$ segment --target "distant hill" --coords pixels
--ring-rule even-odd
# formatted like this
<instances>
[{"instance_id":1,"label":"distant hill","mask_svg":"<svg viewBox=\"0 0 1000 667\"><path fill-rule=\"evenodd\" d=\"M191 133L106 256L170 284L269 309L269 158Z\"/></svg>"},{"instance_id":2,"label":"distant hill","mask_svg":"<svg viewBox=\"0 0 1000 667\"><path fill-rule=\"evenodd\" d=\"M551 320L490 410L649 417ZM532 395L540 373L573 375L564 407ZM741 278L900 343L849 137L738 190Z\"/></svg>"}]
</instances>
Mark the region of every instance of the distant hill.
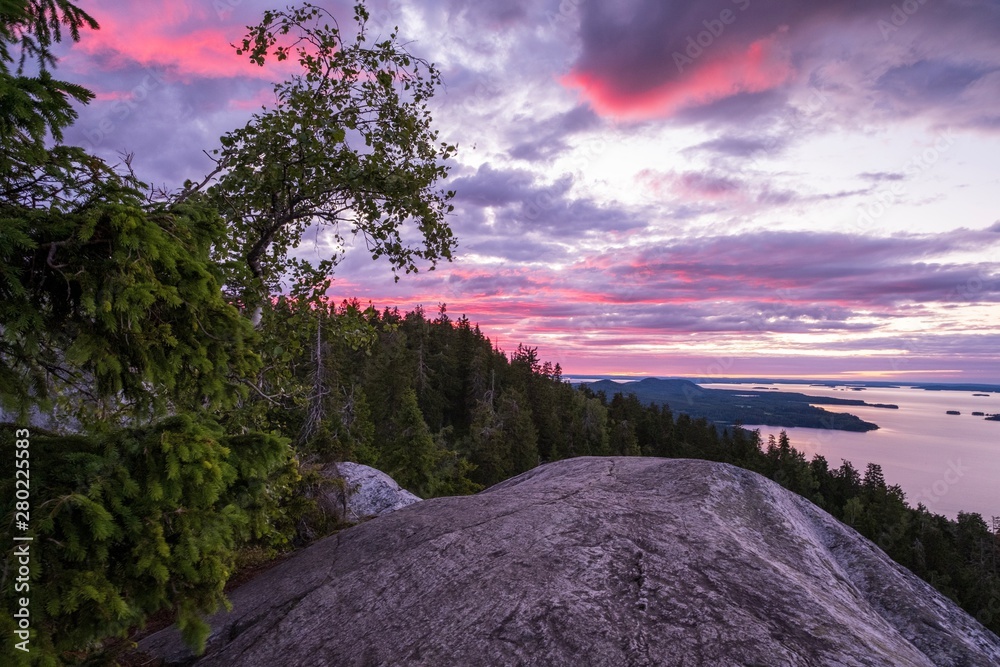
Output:
<instances>
[{"instance_id":1,"label":"distant hill","mask_svg":"<svg viewBox=\"0 0 1000 667\"><path fill-rule=\"evenodd\" d=\"M751 389L728 390L704 388L689 380L648 378L637 382L623 383L603 380L585 385L596 392L604 392L609 398L618 393L633 394L642 402L668 405L674 412L687 414L696 418L701 417L720 425L746 424L785 427L801 427L864 432L878 429L878 425L861 419L851 414L829 412L811 404L876 407L895 410L898 406L887 404L873 404L857 399L845 399Z\"/></svg>"}]
</instances>

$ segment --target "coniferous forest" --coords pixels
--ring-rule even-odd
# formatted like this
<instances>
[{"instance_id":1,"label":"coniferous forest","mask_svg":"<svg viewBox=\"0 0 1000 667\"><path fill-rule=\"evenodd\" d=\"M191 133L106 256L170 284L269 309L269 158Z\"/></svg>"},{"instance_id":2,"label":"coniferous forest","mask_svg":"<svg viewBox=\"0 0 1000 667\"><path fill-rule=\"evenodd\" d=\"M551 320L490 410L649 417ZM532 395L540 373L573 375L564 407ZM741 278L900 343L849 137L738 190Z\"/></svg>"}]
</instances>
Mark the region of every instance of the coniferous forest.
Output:
<instances>
[{"instance_id":1,"label":"coniferous forest","mask_svg":"<svg viewBox=\"0 0 1000 667\"><path fill-rule=\"evenodd\" d=\"M97 21L67 0L0 0L0 387L3 518L0 537L6 549L0 560L0 598L5 610L29 609L30 621L0 614L4 664L75 664L119 650L150 617L168 614L194 648L203 647L209 631L203 616L225 605L224 587L236 575L339 529L318 510L316 500L333 483L318 472L331 462L350 460L377 467L422 497L470 494L546 462L579 456L641 456L698 458L731 463L772 478L855 528L994 630L1000 633L1000 544L997 531L976 514L960 514L956 521L911 506L875 464L860 472L846 462L808 461L785 437L765 443L743 428L725 429L621 393L611 396L573 387L529 345L501 351L472 320L446 312L379 310L354 302L332 303L325 297L337 257L310 264L292 253L311 224L364 239L370 252L404 274L450 259L455 243L447 219L454 193L437 189L455 147L439 142L425 104L441 81L435 67L409 54L394 33L380 42L366 41L364 5L356 6L357 38L345 40L323 9L311 6L268 13L236 48L236 55L260 66L274 58L297 60L304 72L275 86L277 104L219 139L214 172L171 193L142 183L127 158L116 167L61 139L93 92L55 77L55 43L85 38ZM21 630L31 655L11 646Z\"/></svg>"}]
</instances>

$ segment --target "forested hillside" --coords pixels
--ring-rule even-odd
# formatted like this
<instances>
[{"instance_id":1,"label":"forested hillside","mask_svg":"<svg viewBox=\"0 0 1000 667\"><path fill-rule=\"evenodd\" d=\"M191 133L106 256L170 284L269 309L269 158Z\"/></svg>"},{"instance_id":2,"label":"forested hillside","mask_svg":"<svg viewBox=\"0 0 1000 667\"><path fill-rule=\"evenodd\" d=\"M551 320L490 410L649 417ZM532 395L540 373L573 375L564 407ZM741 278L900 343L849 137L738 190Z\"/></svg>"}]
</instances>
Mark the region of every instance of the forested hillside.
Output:
<instances>
[{"instance_id":1,"label":"forested hillside","mask_svg":"<svg viewBox=\"0 0 1000 667\"><path fill-rule=\"evenodd\" d=\"M774 426L835 429L861 432L878 429L877 425L860 419L853 414L826 411L820 405L867 406L894 409L898 406L881 404L869 404L865 401L811 396L799 393L750 389L732 390L705 388L689 380L675 379L646 378L629 384L628 391L637 395L644 402L653 402L677 406L693 416L704 417L719 426L732 426L738 423ZM592 390L614 393L616 385L610 379L591 383Z\"/></svg>"}]
</instances>

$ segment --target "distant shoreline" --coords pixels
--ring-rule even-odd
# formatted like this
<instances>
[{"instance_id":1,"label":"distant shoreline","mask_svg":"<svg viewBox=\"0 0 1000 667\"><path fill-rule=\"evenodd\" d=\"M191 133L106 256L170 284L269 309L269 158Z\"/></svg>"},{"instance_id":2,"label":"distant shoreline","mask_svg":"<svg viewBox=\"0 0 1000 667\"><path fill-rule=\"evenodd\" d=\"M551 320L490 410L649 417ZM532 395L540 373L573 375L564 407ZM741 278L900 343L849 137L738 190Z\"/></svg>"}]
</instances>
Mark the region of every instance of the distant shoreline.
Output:
<instances>
[{"instance_id":1,"label":"distant shoreline","mask_svg":"<svg viewBox=\"0 0 1000 667\"><path fill-rule=\"evenodd\" d=\"M874 388L912 388L933 391L987 392L991 394L1000 394L1000 384L923 382L874 381L814 379L756 378L739 378L692 376L636 376L589 374L563 374L564 378L576 384L607 380L623 383L638 382L649 378L665 380L685 380L698 384L748 384L752 385L789 384L817 387Z\"/></svg>"}]
</instances>

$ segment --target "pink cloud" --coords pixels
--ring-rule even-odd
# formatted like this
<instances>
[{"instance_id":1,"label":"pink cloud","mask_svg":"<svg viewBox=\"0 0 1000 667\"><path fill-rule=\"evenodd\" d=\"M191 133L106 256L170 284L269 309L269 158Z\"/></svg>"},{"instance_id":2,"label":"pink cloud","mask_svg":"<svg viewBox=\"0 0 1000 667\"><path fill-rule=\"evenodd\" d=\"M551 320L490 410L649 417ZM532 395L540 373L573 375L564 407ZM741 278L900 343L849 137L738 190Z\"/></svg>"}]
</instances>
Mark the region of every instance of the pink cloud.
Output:
<instances>
[{"instance_id":1,"label":"pink cloud","mask_svg":"<svg viewBox=\"0 0 1000 667\"><path fill-rule=\"evenodd\" d=\"M647 90L637 91L623 91L615 80L601 77L586 71L576 70L563 79L563 85L578 89L600 115L632 120L668 117L686 108L703 105L741 93L755 93L774 89L790 81L796 73L779 41L780 32L750 43L741 51L724 55L704 54L693 60L690 68L679 76Z\"/></svg>"},{"instance_id":2,"label":"pink cloud","mask_svg":"<svg viewBox=\"0 0 1000 667\"><path fill-rule=\"evenodd\" d=\"M111 68L120 68L134 62L146 67L169 70L171 76L186 82L196 78L244 77L274 79L279 75L291 71L294 65L290 63L272 64L262 68L250 63L245 56L238 56L231 45L246 33L243 17L215 12L212 2L167 2L163 0L138 3L113 3L106 0L92 0L82 5L100 24L100 30L86 33L72 49L83 54L105 58ZM71 52L66 61L69 66L78 66Z\"/></svg>"}]
</instances>

